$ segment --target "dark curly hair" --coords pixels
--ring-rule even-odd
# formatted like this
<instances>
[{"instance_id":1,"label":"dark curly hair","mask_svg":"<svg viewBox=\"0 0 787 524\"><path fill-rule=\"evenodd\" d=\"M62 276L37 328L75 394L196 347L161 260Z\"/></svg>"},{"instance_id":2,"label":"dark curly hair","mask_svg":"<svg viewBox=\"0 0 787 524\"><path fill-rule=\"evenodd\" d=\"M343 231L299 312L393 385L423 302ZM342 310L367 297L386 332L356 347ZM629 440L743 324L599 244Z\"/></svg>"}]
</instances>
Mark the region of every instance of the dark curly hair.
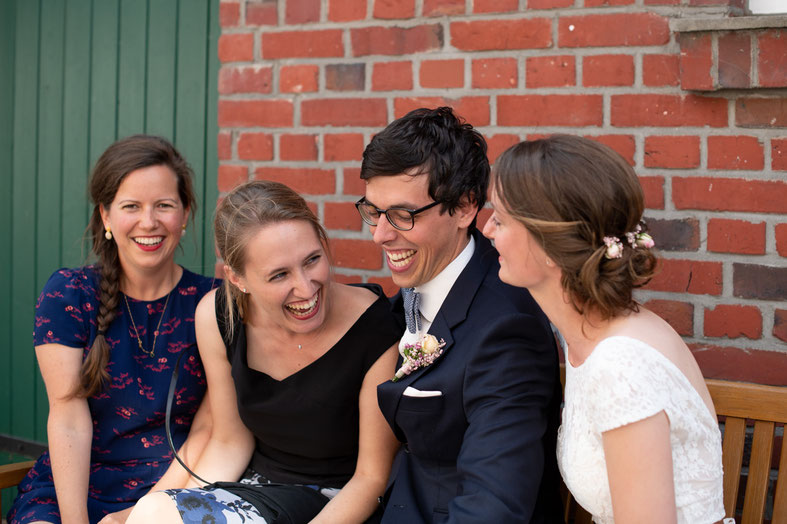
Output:
<instances>
[{"instance_id":1,"label":"dark curly hair","mask_svg":"<svg viewBox=\"0 0 787 524\"><path fill-rule=\"evenodd\" d=\"M398 175L417 167L429 176L428 193L433 200L441 202L441 212L447 211L450 215L461 203L465 196L480 209L485 205L490 173L490 168L487 156L487 145L483 137L471 125L460 120L449 106L433 109L421 108L412 111L391 123L373 138L364 151L360 176L364 181L376 176ZM476 222L475 217L468 231L475 228Z\"/></svg>"},{"instance_id":2,"label":"dark curly hair","mask_svg":"<svg viewBox=\"0 0 787 524\"><path fill-rule=\"evenodd\" d=\"M493 180L493 190L507 212L523 224L562 271L562 286L568 293L576 310L585 316L590 309L606 320L627 310L637 311L638 307L632 296L633 289L647 283L654 274L657 259L651 250L643 247L632 248L626 237L626 232L633 232L641 222L644 206L643 193L635 172L623 158L607 146L583 137L565 135L554 135L547 138L519 143L506 150L497 160ZM606 258L604 236L620 238L624 246L621 258Z\"/></svg>"}]
</instances>

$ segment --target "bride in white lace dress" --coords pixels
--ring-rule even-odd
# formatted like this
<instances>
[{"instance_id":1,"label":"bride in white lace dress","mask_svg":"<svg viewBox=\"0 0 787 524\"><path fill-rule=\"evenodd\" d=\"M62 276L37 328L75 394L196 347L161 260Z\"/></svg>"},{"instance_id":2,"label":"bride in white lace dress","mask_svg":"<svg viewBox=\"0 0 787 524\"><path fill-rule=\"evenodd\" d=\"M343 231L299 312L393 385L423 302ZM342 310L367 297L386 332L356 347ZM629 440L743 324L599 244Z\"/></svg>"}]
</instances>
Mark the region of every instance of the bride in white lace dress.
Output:
<instances>
[{"instance_id":1,"label":"bride in white lace dress","mask_svg":"<svg viewBox=\"0 0 787 524\"><path fill-rule=\"evenodd\" d=\"M505 282L527 288L566 340L566 376L565 405L558 445L558 460L564 480L577 501L601 524L639 522L701 524L718 522L724 517L720 434L713 405L698 365L680 336L663 320L634 301L631 291L649 281L657 262L651 250L653 242L640 219L644 208L642 191L633 169L611 149L588 139L559 134L545 139L523 142L507 150L496 162L491 199L495 211L483 230L500 252L500 277Z\"/></svg>"}]
</instances>

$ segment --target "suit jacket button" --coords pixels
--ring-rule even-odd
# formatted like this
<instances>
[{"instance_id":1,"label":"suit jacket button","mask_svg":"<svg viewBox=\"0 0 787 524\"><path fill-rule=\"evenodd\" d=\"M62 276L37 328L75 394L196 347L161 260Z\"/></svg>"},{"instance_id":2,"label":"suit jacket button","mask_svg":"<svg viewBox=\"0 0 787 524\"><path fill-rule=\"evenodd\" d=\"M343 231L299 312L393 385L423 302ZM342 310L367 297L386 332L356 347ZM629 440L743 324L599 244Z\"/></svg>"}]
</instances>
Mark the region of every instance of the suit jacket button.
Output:
<instances>
[{"instance_id":1,"label":"suit jacket button","mask_svg":"<svg viewBox=\"0 0 787 524\"><path fill-rule=\"evenodd\" d=\"M405 453L410 454L410 451L408 443L404 443L403 445L403 449Z\"/></svg>"}]
</instances>

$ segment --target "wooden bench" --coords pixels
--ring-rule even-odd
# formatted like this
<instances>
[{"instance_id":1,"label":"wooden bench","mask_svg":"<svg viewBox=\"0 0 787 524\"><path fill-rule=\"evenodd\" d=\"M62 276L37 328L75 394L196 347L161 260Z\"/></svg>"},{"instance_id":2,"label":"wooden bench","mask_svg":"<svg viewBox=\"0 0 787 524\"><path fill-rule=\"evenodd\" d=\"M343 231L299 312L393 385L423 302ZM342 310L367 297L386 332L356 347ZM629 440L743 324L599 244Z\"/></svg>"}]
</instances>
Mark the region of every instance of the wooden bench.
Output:
<instances>
[{"instance_id":1,"label":"wooden bench","mask_svg":"<svg viewBox=\"0 0 787 524\"><path fill-rule=\"evenodd\" d=\"M775 436L787 421L787 387L780 387L707 379L707 384L720 420L723 424L724 507L726 517L735 517L740 524L761 524L764 520L768 494L772 483L772 523L787 523L787 472L787 449L783 437L780 455L774 459ZM0 467L0 488L12 487L18 484L34 462L25 462ZM564 486L565 523L590 524L590 515L577 505ZM777 472L776 480L771 479L771 471L775 468ZM745 452L750 445L750 453ZM740 491L745 484L744 492Z\"/></svg>"}]
</instances>

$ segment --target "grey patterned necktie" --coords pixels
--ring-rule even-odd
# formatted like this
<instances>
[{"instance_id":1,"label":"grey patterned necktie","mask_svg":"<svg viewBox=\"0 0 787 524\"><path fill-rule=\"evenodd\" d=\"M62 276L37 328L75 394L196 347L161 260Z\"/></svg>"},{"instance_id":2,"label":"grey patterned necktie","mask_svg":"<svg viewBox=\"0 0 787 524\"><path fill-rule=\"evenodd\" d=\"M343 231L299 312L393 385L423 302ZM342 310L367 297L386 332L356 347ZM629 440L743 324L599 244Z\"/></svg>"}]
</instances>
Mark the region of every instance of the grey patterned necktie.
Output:
<instances>
[{"instance_id":1,"label":"grey patterned necktie","mask_svg":"<svg viewBox=\"0 0 787 524\"><path fill-rule=\"evenodd\" d=\"M421 325L419 309L420 305L420 293L415 292L413 288L402 288L402 292L404 305L404 311L407 330L411 333L415 333L420 330L420 323Z\"/></svg>"}]
</instances>

